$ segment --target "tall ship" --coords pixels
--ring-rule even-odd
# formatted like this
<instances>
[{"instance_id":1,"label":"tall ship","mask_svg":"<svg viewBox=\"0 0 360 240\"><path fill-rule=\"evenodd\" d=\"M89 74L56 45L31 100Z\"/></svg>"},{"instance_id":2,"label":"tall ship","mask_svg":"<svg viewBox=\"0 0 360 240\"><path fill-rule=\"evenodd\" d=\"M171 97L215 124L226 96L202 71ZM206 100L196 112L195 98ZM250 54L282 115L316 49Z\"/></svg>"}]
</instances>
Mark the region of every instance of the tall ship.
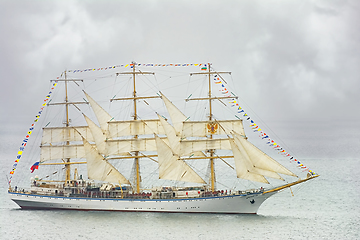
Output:
<instances>
[{"instance_id":1,"label":"tall ship","mask_svg":"<svg viewBox=\"0 0 360 240\"><path fill-rule=\"evenodd\" d=\"M156 77L156 73L143 71L149 68L183 67L181 64L141 64L133 62L129 64L106 68L65 71L57 80L51 80L51 89L19 150L17 158L10 174L8 194L13 201L23 209L50 209L139 212L166 212L213 213L243 213L256 214L260 206L266 199L283 190L310 180L319 176L304 166L268 137L241 108L238 103L238 97L226 88L225 72L214 71L211 64L186 64L199 71L188 72L180 78L167 75L166 82L171 81L172 93L167 93L167 88ZM30 143L29 139L39 123L44 125L41 130L41 139L38 144L37 155L30 160L36 162L30 166L28 187L19 187L12 182L17 166L26 161L26 149ZM296 163L304 176L301 178L249 141L244 129L244 121L248 121L252 130L278 152ZM192 77L197 77L196 82L202 81L201 90L194 86L194 90L199 96L184 96L178 105L200 102L192 105L192 115L184 112L171 100L173 95L177 97L184 92L182 82L192 82ZM117 84L105 84L100 76L95 73L110 71ZM229 109L231 104L237 114L228 119L227 114L215 113L222 107ZM54 115L54 121L39 121L43 110L49 118ZM101 92L107 95L115 93L110 99L99 101ZM83 79L71 77L82 72L88 75ZM91 74L95 75L91 84L87 80ZM61 101L57 102L55 96L62 93ZM140 96L139 92L150 94ZM269 182L275 180L275 185ZM199 116L203 118L193 120Z\"/></svg>"}]
</instances>

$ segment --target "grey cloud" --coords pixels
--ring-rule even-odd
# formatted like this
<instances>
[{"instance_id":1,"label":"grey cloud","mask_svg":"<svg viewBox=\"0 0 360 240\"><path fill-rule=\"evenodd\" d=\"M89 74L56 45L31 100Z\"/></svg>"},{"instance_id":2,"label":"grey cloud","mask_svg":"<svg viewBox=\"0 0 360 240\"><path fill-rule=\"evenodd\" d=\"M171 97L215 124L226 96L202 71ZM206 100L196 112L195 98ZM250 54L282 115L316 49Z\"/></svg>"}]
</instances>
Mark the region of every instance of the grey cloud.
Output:
<instances>
[{"instance_id":1,"label":"grey cloud","mask_svg":"<svg viewBox=\"0 0 360 240\"><path fill-rule=\"evenodd\" d=\"M57 77L64 69L78 69L90 67L98 67L124 63L134 60L141 62L198 62L210 61L217 70L232 71L232 86L234 91L264 119L296 119L344 117L359 119L360 114L355 107L359 100L360 33L358 25L360 19L357 13L360 4L356 1L184 1L179 2L167 1L32 1L5 1L0 2L0 29L3 36L0 40L1 114L0 122L7 123L9 117L17 119L26 117L37 111L37 104L49 88L48 80ZM341 117L334 113L337 109L341 109Z\"/></svg>"}]
</instances>

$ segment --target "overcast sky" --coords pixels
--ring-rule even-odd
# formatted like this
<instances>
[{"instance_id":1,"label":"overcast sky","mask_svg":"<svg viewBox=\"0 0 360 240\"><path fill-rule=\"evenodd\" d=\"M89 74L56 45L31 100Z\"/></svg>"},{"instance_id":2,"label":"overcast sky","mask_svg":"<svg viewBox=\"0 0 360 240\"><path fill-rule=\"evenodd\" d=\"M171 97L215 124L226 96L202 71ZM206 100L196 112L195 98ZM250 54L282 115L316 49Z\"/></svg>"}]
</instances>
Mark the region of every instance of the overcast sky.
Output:
<instances>
[{"instance_id":1,"label":"overcast sky","mask_svg":"<svg viewBox=\"0 0 360 240\"><path fill-rule=\"evenodd\" d=\"M24 123L23 132L33 120L33 115L39 110L39 105L49 89L49 80L55 78L66 69L77 69L108 66L131 62L188 63L211 62L217 71L231 71L235 85L233 90L263 119L296 119L307 120L312 119L322 121L328 118L355 120L360 120L360 77L360 1L333 0L294 0L172 1L159 0L155 1L70 1L32 1L0 0L0 95L1 99L0 120L1 125Z\"/></svg>"}]
</instances>

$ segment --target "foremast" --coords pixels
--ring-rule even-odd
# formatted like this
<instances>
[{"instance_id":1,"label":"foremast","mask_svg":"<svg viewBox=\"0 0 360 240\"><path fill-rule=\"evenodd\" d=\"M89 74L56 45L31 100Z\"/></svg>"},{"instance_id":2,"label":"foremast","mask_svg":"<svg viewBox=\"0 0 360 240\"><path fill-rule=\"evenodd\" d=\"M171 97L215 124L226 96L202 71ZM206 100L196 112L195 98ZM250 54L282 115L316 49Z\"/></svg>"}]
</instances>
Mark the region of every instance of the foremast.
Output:
<instances>
[{"instance_id":1,"label":"foremast","mask_svg":"<svg viewBox=\"0 0 360 240\"><path fill-rule=\"evenodd\" d=\"M212 64L208 63L208 71L206 72L191 73L190 76L192 75L203 74L208 75L208 97L206 98L191 98L186 100L208 100L209 104L209 122L213 122L212 109L212 100L217 99L221 99L218 97L213 97L212 95L211 80L211 75L216 74L221 74L219 73L226 74L231 74L231 72L221 72L211 71L211 65ZM209 162L210 166L210 177L211 191L214 192L215 190L215 181L216 183L215 172L214 159L215 149L208 149L210 150L206 150L210 153L210 158ZM209 137L209 138L213 140L213 136L211 133ZM233 97L220 97L223 98L235 98Z\"/></svg>"}]
</instances>

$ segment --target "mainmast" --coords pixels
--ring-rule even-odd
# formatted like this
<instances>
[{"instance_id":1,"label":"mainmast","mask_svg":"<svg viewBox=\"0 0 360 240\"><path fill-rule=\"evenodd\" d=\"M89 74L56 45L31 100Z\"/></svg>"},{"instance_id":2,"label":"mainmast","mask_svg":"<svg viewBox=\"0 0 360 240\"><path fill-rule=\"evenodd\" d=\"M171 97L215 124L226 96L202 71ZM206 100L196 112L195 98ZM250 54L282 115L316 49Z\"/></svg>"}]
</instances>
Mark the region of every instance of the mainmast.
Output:
<instances>
[{"instance_id":1,"label":"mainmast","mask_svg":"<svg viewBox=\"0 0 360 240\"><path fill-rule=\"evenodd\" d=\"M208 76L208 97L206 98L196 98L186 99L189 100L208 100L209 102L209 122L213 122L212 113L212 100L217 99L232 98L234 97L212 97L211 84L211 75L216 74L224 73L231 74L231 72L219 72L211 71L210 67L211 65L212 64L208 63L208 72L191 73L190 75L203 74L209 75ZM208 151L210 154L210 169L211 173L210 177L211 187L211 191L215 192L215 183L216 181L215 176L215 172L214 159L215 149L209 149ZM212 139L214 135L210 134L209 138Z\"/></svg>"},{"instance_id":2,"label":"mainmast","mask_svg":"<svg viewBox=\"0 0 360 240\"><path fill-rule=\"evenodd\" d=\"M117 75L124 74L131 74L133 79L133 97L129 98L121 98L113 99L110 101L117 100L133 100L134 106L134 113L133 120L135 121L138 119L137 114L137 101L138 99L155 98L159 98L161 97L157 96L137 97L136 86L136 82L135 78L137 74L155 74L151 72L144 72L138 71L137 73L135 68L136 64L135 62L132 62L131 66L132 64L133 71L131 72L117 73ZM136 192L139 193L140 191L140 184L141 180L140 175L140 168L139 159L138 154L139 156L139 151L134 151L134 157L135 165L136 177L135 182L136 180ZM134 138L137 139L139 135L135 135Z\"/></svg>"}]
</instances>

